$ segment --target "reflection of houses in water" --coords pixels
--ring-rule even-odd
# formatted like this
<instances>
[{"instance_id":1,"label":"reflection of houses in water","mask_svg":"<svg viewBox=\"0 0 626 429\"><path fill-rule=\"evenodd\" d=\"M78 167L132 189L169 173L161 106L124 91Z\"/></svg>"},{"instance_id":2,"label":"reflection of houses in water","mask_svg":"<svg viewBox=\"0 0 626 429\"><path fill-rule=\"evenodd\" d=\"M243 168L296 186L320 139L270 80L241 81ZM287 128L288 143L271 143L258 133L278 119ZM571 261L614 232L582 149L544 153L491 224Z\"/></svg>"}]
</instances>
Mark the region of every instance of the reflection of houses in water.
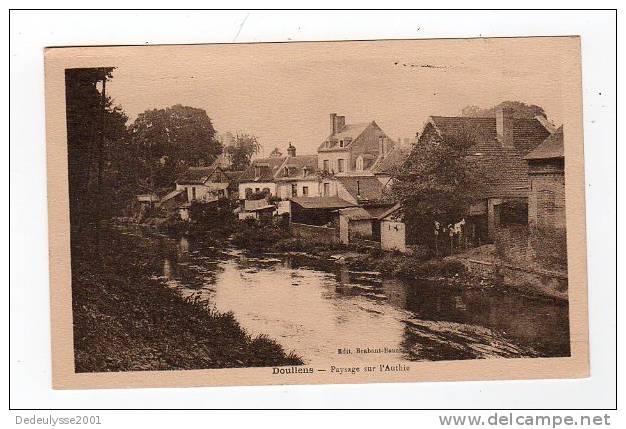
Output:
<instances>
[{"instance_id":1,"label":"reflection of houses in water","mask_svg":"<svg viewBox=\"0 0 626 429\"><path fill-rule=\"evenodd\" d=\"M177 247L179 256L185 255L189 253L189 242L187 238L185 237L181 237Z\"/></svg>"},{"instance_id":2,"label":"reflection of houses in water","mask_svg":"<svg viewBox=\"0 0 626 429\"><path fill-rule=\"evenodd\" d=\"M165 258L163 266L163 276L169 280L173 279L174 278L174 274L172 264L170 260Z\"/></svg>"}]
</instances>

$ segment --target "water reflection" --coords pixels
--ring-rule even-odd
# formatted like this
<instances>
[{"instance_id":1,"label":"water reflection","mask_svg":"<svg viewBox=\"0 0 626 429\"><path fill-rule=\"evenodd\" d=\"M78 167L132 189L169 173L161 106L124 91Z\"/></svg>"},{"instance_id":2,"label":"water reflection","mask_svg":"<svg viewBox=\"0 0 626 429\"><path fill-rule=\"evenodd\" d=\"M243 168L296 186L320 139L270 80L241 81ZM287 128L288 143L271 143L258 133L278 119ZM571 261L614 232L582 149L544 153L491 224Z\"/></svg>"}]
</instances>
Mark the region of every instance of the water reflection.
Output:
<instances>
[{"instance_id":1,"label":"water reflection","mask_svg":"<svg viewBox=\"0 0 626 429\"><path fill-rule=\"evenodd\" d=\"M339 349L387 348L393 351L384 358L410 360L448 360L499 357L549 356L569 356L568 308L566 304L522 296L507 290L453 287L435 282L385 279L378 273L349 271L344 267L338 267L328 261L305 256L250 255L234 249L218 250L183 239L175 243L164 243L163 277L186 296L197 294L210 301L219 311L232 311L241 325L253 335L265 334L302 356L307 363L335 361L346 356L337 353ZM350 361L380 359L380 356L351 354Z\"/></svg>"}]
</instances>

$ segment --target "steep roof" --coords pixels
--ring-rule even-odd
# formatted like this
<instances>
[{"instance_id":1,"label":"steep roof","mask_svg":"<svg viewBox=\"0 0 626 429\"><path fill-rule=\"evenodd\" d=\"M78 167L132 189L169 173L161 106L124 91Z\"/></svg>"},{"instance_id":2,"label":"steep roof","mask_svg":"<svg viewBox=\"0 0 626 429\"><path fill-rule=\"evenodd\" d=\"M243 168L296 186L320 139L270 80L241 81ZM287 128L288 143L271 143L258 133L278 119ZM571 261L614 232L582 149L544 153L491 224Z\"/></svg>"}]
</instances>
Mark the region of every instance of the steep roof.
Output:
<instances>
[{"instance_id":1,"label":"steep roof","mask_svg":"<svg viewBox=\"0 0 626 429\"><path fill-rule=\"evenodd\" d=\"M344 176L335 178L356 201L377 201L385 199L384 190L385 186L374 176Z\"/></svg>"},{"instance_id":2,"label":"steep roof","mask_svg":"<svg viewBox=\"0 0 626 429\"><path fill-rule=\"evenodd\" d=\"M342 148L338 144L342 140L350 139L354 141L364 132L366 128L375 123L373 122L363 123L346 124L340 129L329 135L321 145L319 146L318 151L324 151L341 149L339 150L347 149L349 144Z\"/></svg>"},{"instance_id":3,"label":"steep roof","mask_svg":"<svg viewBox=\"0 0 626 429\"><path fill-rule=\"evenodd\" d=\"M296 156L288 156L280 167L275 176L277 180L290 180L308 178L312 178L316 176L318 160L317 155L298 155ZM306 176L304 173L306 168Z\"/></svg>"},{"instance_id":4,"label":"steep roof","mask_svg":"<svg viewBox=\"0 0 626 429\"><path fill-rule=\"evenodd\" d=\"M217 168L215 164L208 167L189 167L176 181L176 183L181 184L204 184L211 176Z\"/></svg>"},{"instance_id":5,"label":"steep roof","mask_svg":"<svg viewBox=\"0 0 626 429\"><path fill-rule=\"evenodd\" d=\"M379 157L371 168L372 173L377 174L391 174L399 168L406 160L410 154L413 146L400 145L398 144L391 149L383 158Z\"/></svg>"},{"instance_id":6,"label":"steep roof","mask_svg":"<svg viewBox=\"0 0 626 429\"><path fill-rule=\"evenodd\" d=\"M297 204L306 209L338 209L355 206L353 204L336 196L331 196L329 197L294 197L290 198L291 201Z\"/></svg>"},{"instance_id":7,"label":"steep roof","mask_svg":"<svg viewBox=\"0 0 626 429\"><path fill-rule=\"evenodd\" d=\"M241 175L238 182L270 181L273 180L279 168L285 160L285 157L272 157L268 158L261 158L253 160L246 170ZM259 167L258 172L256 167Z\"/></svg>"},{"instance_id":8,"label":"steep roof","mask_svg":"<svg viewBox=\"0 0 626 429\"><path fill-rule=\"evenodd\" d=\"M523 158L540 144L551 134L538 119L512 119L513 139L511 147L505 146L498 140L496 128L496 118L450 117L432 116L429 122L444 139L472 137L476 142L470 149L470 155L485 174L488 186L487 197L526 197L528 190L528 165Z\"/></svg>"},{"instance_id":9,"label":"steep roof","mask_svg":"<svg viewBox=\"0 0 626 429\"><path fill-rule=\"evenodd\" d=\"M552 159L557 158L564 158L564 148L563 125L557 129L555 133L551 135L546 139L535 149L528 154L525 158L527 160Z\"/></svg>"},{"instance_id":10,"label":"steep roof","mask_svg":"<svg viewBox=\"0 0 626 429\"><path fill-rule=\"evenodd\" d=\"M229 178L231 183L238 183L239 179L245 170L225 170L224 172Z\"/></svg>"},{"instance_id":11,"label":"steep roof","mask_svg":"<svg viewBox=\"0 0 626 429\"><path fill-rule=\"evenodd\" d=\"M174 198L183 193L187 191L183 188L181 189L176 189L170 192L164 196L160 199L160 203L163 203L173 198Z\"/></svg>"}]
</instances>

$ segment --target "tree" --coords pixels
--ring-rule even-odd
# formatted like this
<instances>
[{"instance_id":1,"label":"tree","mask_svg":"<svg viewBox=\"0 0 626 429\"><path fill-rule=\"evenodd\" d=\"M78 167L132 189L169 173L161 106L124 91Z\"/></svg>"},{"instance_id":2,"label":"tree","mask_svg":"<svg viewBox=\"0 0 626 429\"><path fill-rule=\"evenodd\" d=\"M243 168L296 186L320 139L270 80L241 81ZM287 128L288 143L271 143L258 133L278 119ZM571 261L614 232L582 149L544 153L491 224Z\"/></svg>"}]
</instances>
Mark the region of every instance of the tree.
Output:
<instances>
[{"instance_id":1,"label":"tree","mask_svg":"<svg viewBox=\"0 0 626 429\"><path fill-rule=\"evenodd\" d=\"M394 174L395 180L392 186L392 194L403 206L404 220L407 225L407 237L412 241L429 245L431 249L435 249L435 221L444 226L457 223L466 216L468 206L479 198L484 188L485 178L481 171L467 151L477 142L474 130L467 128L459 130L458 136L444 139L433 133L428 139L424 139L420 145L416 145L407 160Z\"/></svg>"},{"instance_id":2,"label":"tree","mask_svg":"<svg viewBox=\"0 0 626 429\"><path fill-rule=\"evenodd\" d=\"M525 119L531 119L538 115L547 118L547 115L542 107L535 105L530 105L517 101L505 101L493 107L484 109L474 105L463 108L461 112L461 116L478 117L495 117L497 108L508 108L512 109L514 118Z\"/></svg>"},{"instance_id":3,"label":"tree","mask_svg":"<svg viewBox=\"0 0 626 429\"><path fill-rule=\"evenodd\" d=\"M168 187L175 181L177 175L188 166L199 166L211 163L222 151L222 146L215 137L216 133L211 121L205 110L178 104L168 108L148 110L140 114L129 128L133 143L138 147L141 159L148 174L149 181L144 186L157 188Z\"/></svg>"},{"instance_id":4,"label":"tree","mask_svg":"<svg viewBox=\"0 0 626 429\"><path fill-rule=\"evenodd\" d=\"M134 160L133 155L128 145L126 123L128 119L120 106L114 106L110 96L102 97L102 81L113 79L113 67L99 68L67 69L65 73L66 93L66 111L68 162L68 174L71 224L81 230L87 225L113 214L121 197L117 194L125 190L117 184L115 178L133 171L133 165L121 165Z\"/></svg>"},{"instance_id":5,"label":"tree","mask_svg":"<svg viewBox=\"0 0 626 429\"><path fill-rule=\"evenodd\" d=\"M257 139L254 135L249 135L245 133L237 133L229 145L225 146L224 150L229 159L234 170L242 170L249 166L251 161L252 156L260 152L261 146Z\"/></svg>"},{"instance_id":6,"label":"tree","mask_svg":"<svg viewBox=\"0 0 626 429\"><path fill-rule=\"evenodd\" d=\"M269 155L270 158L280 158L284 155L283 154L279 149L278 147L275 147Z\"/></svg>"}]
</instances>

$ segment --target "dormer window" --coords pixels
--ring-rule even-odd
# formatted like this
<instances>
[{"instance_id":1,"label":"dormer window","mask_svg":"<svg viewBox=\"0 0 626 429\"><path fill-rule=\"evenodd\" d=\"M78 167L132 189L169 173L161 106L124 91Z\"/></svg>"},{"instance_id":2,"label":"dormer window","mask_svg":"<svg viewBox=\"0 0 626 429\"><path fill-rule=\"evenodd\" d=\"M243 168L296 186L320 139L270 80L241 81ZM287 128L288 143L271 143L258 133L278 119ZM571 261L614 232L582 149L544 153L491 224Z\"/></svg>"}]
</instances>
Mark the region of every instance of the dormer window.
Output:
<instances>
[{"instance_id":1,"label":"dormer window","mask_svg":"<svg viewBox=\"0 0 626 429\"><path fill-rule=\"evenodd\" d=\"M356 161L356 169L359 171L363 171L364 165L364 161L362 156L359 156Z\"/></svg>"}]
</instances>

